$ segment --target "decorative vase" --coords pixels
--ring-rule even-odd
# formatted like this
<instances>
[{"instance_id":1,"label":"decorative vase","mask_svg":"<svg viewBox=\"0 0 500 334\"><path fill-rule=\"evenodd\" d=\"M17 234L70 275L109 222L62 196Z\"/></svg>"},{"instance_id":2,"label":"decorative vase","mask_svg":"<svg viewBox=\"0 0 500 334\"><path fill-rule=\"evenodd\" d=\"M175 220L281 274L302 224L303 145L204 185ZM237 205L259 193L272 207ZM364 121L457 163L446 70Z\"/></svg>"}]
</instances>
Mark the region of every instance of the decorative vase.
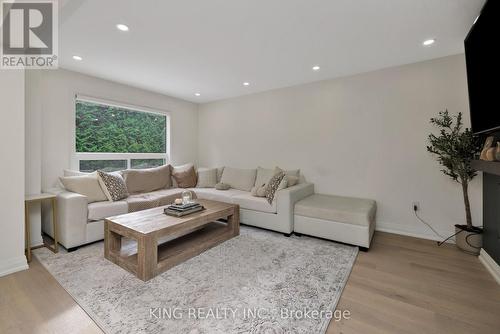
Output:
<instances>
[{"instance_id":1,"label":"decorative vase","mask_svg":"<svg viewBox=\"0 0 500 334\"><path fill-rule=\"evenodd\" d=\"M470 229L465 225L455 225L455 231L456 233L455 238L456 246L461 250L466 253L473 255L479 255L480 251L482 247L483 235L482 237L483 230L477 227L473 227Z\"/></svg>"},{"instance_id":2,"label":"decorative vase","mask_svg":"<svg viewBox=\"0 0 500 334\"><path fill-rule=\"evenodd\" d=\"M487 157L487 153L489 149L493 146L494 139L496 139L492 136L489 136L485 141L483 148L480 155L480 159L483 160L488 160Z\"/></svg>"},{"instance_id":3,"label":"decorative vase","mask_svg":"<svg viewBox=\"0 0 500 334\"><path fill-rule=\"evenodd\" d=\"M182 192L182 204L188 204L192 202L192 192L188 190L186 190Z\"/></svg>"},{"instance_id":4,"label":"decorative vase","mask_svg":"<svg viewBox=\"0 0 500 334\"><path fill-rule=\"evenodd\" d=\"M496 160L496 156L497 148L493 147L490 147L486 152L486 161L494 161Z\"/></svg>"},{"instance_id":5,"label":"decorative vase","mask_svg":"<svg viewBox=\"0 0 500 334\"><path fill-rule=\"evenodd\" d=\"M500 161L500 142L497 142L497 146L495 155L496 159L496 161Z\"/></svg>"}]
</instances>

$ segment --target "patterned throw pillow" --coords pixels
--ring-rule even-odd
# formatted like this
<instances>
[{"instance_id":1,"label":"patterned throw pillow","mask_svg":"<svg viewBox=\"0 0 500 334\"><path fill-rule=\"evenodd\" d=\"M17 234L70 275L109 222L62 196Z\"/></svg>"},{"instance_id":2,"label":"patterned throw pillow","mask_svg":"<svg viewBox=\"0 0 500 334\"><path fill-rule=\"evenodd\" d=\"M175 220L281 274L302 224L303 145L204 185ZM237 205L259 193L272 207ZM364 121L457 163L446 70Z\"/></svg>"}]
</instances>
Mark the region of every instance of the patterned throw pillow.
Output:
<instances>
[{"instance_id":1,"label":"patterned throw pillow","mask_svg":"<svg viewBox=\"0 0 500 334\"><path fill-rule=\"evenodd\" d=\"M99 182L105 194L109 201L118 201L128 197L129 195L126 187L125 182L121 175L117 173L108 173L101 171L97 171L99 178Z\"/></svg>"},{"instance_id":2,"label":"patterned throw pillow","mask_svg":"<svg viewBox=\"0 0 500 334\"><path fill-rule=\"evenodd\" d=\"M266 187L266 191L265 192L266 198L269 204L272 204L273 200L274 200L275 194L279 187L282 181L286 174L283 170L279 170L271 179L268 183Z\"/></svg>"}]
</instances>

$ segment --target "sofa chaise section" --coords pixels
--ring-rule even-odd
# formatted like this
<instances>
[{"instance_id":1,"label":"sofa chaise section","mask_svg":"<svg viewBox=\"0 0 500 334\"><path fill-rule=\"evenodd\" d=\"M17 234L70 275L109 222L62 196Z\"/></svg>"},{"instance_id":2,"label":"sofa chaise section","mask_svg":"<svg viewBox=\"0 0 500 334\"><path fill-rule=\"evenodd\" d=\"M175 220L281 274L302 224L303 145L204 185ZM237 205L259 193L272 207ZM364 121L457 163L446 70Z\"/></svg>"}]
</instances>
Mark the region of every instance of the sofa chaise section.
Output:
<instances>
[{"instance_id":1,"label":"sofa chaise section","mask_svg":"<svg viewBox=\"0 0 500 334\"><path fill-rule=\"evenodd\" d=\"M374 233L376 221L376 202L373 200L330 195L315 194L299 201L295 204L294 215L294 231L299 234L303 234L359 246L363 251L370 247L372 237Z\"/></svg>"}]
</instances>

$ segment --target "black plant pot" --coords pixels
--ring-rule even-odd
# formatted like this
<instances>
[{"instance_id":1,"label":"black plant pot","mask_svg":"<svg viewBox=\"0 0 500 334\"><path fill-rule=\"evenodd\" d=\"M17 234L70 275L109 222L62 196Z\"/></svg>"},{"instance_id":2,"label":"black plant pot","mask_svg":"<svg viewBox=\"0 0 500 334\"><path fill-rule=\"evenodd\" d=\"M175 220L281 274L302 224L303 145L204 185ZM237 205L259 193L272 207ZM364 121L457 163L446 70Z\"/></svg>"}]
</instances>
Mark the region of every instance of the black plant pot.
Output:
<instances>
[{"instance_id":1,"label":"black plant pot","mask_svg":"<svg viewBox=\"0 0 500 334\"><path fill-rule=\"evenodd\" d=\"M467 225L460 225L456 224L455 227L455 233L456 231L455 239L457 247L463 251L469 254L474 255L479 255L480 250L482 247L482 239L483 229L478 227L467 228Z\"/></svg>"}]
</instances>

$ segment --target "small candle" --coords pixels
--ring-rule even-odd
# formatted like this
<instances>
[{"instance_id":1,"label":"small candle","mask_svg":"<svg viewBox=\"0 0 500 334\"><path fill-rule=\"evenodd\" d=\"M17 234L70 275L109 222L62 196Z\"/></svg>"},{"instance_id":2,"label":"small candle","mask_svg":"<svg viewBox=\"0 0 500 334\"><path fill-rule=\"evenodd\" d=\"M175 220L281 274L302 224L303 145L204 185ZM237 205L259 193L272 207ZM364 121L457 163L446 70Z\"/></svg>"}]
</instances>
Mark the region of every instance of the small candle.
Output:
<instances>
[{"instance_id":1,"label":"small candle","mask_svg":"<svg viewBox=\"0 0 500 334\"><path fill-rule=\"evenodd\" d=\"M177 198L176 200L175 198L175 204L179 205L183 203L183 200L181 198Z\"/></svg>"}]
</instances>

